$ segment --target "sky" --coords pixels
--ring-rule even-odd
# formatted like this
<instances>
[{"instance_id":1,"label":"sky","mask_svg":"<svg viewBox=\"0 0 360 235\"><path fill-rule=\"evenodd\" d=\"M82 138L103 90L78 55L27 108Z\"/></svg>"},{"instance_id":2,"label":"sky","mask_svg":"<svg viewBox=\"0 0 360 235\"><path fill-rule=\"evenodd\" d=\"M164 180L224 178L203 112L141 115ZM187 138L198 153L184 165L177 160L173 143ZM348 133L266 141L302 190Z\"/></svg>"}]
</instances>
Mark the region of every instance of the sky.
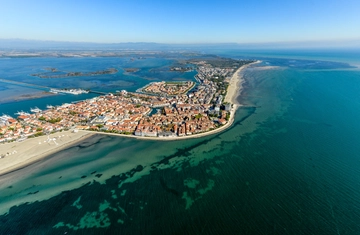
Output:
<instances>
[{"instance_id":1,"label":"sky","mask_svg":"<svg viewBox=\"0 0 360 235\"><path fill-rule=\"evenodd\" d=\"M74 0L0 0L0 39L19 39L88 42L109 43L134 42L181 43L253 43L286 42L334 41L360 40L360 0L237 0L224 0L220 1L212 0L203 1L189 0Z\"/></svg>"}]
</instances>

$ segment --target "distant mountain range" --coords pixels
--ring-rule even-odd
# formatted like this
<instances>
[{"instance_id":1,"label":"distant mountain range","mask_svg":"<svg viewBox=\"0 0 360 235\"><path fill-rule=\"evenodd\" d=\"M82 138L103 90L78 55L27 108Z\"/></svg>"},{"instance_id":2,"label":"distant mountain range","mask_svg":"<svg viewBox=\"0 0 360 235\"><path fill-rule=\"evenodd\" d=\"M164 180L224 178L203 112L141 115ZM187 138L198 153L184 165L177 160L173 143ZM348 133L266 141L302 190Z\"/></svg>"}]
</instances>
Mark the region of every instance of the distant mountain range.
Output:
<instances>
[{"instance_id":1,"label":"distant mountain range","mask_svg":"<svg viewBox=\"0 0 360 235\"><path fill-rule=\"evenodd\" d=\"M54 50L69 49L74 50L79 49L77 50L102 49L140 49L149 48L149 49L161 47L161 44L153 43L104 43L80 42L55 41L28 40L20 39L0 39L0 49L43 49Z\"/></svg>"},{"instance_id":2,"label":"distant mountain range","mask_svg":"<svg viewBox=\"0 0 360 235\"><path fill-rule=\"evenodd\" d=\"M175 50L184 50L189 49L215 47L224 48L233 48L238 46L240 44L232 43L206 44L167 44L163 43L141 42L114 43L103 43L81 42L54 41L29 40L18 39L0 39L0 49L15 49L24 50L35 49L42 50Z\"/></svg>"},{"instance_id":3,"label":"distant mountain range","mask_svg":"<svg viewBox=\"0 0 360 235\"><path fill-rule=\"evenodd\" d=\"M290 42L264 43L220 43L198 44L166 44L162 43L140 42L116 43L103 43L81 42L51 41L16 39L0 39L0 50L188 50L217 49L273 49L296 48L327 48L325 47L334 48L360 48L360 40L325 41Z\"/></svg>"}]
</instances>

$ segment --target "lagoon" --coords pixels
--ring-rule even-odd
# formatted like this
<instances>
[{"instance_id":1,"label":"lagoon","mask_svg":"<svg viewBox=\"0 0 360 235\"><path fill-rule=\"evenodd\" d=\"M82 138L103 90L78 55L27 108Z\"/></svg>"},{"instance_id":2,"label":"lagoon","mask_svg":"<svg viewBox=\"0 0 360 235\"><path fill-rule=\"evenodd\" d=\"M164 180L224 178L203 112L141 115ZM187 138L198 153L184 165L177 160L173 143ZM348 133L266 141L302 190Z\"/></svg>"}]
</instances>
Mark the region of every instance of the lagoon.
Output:
<instances>
[{"instance_id":1,"label":"lagoon","mask_svg":"<svg viewBox=\"0 0 360 235\"><path fill-rule=\"evenodd\" d=\"M16 172L1 177L0 196L0 208L12 208L8 211L3 209L0 219L0 232L14 234L64 233L75 234L115 234L120 231L125 234L181 234L185 233L196 234L355 234L360 233L360 210L358 206L360 202L359 126L360 110L360 70L356 68L347 68L335 63L326 65L309 54L305 61L293 58L297 54L288 52L288 58L261 57L263 63L248 69L244 72L245 88L238 98L239 102L252 108L245 107L238 109L233 126L223 132L201 138L169 142L161 142L149 140L138 140L119 137L96 135L82 142L49 156L42 161ZM232 52L230 56L235 58L243 55Z\"/></svg>"}]
</instances>

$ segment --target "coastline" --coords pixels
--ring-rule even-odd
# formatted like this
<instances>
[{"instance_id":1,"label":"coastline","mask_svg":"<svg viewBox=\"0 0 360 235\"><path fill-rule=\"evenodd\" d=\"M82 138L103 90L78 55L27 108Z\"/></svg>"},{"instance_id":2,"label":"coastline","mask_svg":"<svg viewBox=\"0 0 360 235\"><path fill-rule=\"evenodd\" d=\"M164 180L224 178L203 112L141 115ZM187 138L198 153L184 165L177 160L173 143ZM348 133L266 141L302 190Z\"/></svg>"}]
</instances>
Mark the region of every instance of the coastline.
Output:
<instances>
[{"instance_id":1,"label":"coastline","mask_svg":"<svg viewBox=\"0 0 360 235\"><path fill-rule=\"evenodd\" d=\"M42 136L34 138L28 139L22 142L15 142L0 144L0 155L4 154L6 156L0 159L0 176L4 175L22 168L27 166L40 160L51 154L55 153L61 150L85 139L91 136L96 133L91 133L80 131L76 133L72 133L71 131L63 131L46 136ZM55 138L55 142L52 140L48 142L48 138L52 139Z\"/></svg>"},{"instance_id":2,"label":"coastline","mask_svg":"<svg viewBox=\"0 0 360 235\"><path fill-rule=\"evenodd\" d=\"M262 61L258 60L254 62L243 66L241 67L234 73L229 82L229 87L228 85L227 93L225 97L224 102L227 102L241 106L236 100L237 93L238 94L240 94L243 88L244 78L241 76L240 75L241 72L246 69L250 66L255 64L262 63L260 62Z\"/></svg>"},{"instance_id":3,"label":"coastline","mask_svg":"<svg viewBox=\"0 0 360 235\"><path fill-rule=\"evenodd\" d=\"M242 92L244 80L240 73L251 65L262 62L260 60L241 67L233 74L230 80L224 102L229 102L233 104L230 113L230 117L228 122L222 126L211 131L179 137L143 137L132 135L122 135L113 133L97 132L81 130L76 133L69 131L60 132L52 134L49 136L42 136L26 140L22 142L16 142L0 144L0 155L4 154L8 156L0 159L0 176L18 170L38 161L39 161L49 155L57 152L96 134L110 135L119 137L132 138L143 140L170 141L182 140L203 137L218 133L230 127L233 123L235 118L235 114L238 107L242 105L236 101L237 96ZM56 143L53 141L48 141L48 138L55 138Z\"/></svg>"},{"instance_id":4,"label":"coastline","mask_svg":"<svg viewBox=\"0 0 360 235\"><path fill-rule=\"evenodd\" d=\"M237 108L241 106L236 99L241 92L243 88L242 84L245 82L243 78L240 73L247 68L252 65L257 64L262 62L258 60L254 62L243 66L238 69L232 76L230 80L226 95L223 102L228 102L233 104L230 113L230 117L228 122L222 126L213 130L201 133L190 135L171 137L144 137L132 135L124 135L112 133L100 132L96 132L83 130L84 132L100 134L116 136L120 137L133 138L141 140L171 141L182 140L188 139L204 137L210 135L220 132L228 128L232 125L234 121Z\"/></svg>"}]
</instances>

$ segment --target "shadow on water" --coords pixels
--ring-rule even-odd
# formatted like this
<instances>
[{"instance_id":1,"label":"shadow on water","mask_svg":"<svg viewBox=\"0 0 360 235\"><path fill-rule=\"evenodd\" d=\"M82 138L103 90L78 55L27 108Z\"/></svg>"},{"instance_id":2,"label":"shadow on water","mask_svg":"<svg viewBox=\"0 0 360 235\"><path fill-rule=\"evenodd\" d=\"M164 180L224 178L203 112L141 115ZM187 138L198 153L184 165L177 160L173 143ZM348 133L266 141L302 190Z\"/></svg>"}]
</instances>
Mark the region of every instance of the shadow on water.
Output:
<instances>
[{"instance_id":1,"label":"shadow on water","mask_svg":"<svg viewBox=\"0 0 360 235\"><path fill-rule=\"evenodd\" d=\"M181 156L191 156L191 150L192 150L206 144L210 142L214 139L218 138L225 133L226 133L236 126L242 125L241 123L247 119L252 115L255 113L256 109L255 107L247 107L242 109L248 110L248 114L244 116L240 119L235 121L234 122L232 127L227 129L222 132L211 135L211 137L205 137L204 140L200 141L197 143L188 147L183 148L181 149L177 149L175 153L165 157L160 161L152 164L152 166L156 166L162 164L168 164L171 159Z\"/></svg>"},{"instance_id":2,"label":"shadow on water","mask_svg":"<svg viewBox=\"0 0 360 235\"><path fill-rule=\"evenodd\" d=\"M0 217L0 229L1 233L10 234L18 234L35 233L39 231L50 231L56 227L56 232L64 233L70 230L75 231L89 232L89 234L97 234L101 231L114 231L121 228L125 231L132 231L134 223L136 224L141 221L141 215L139 215L139 208L145 212L145 205L139 205L147 201L148 208L156 205L151 203L152 200L158 201L157 195L163 195L164 190L168 193L177 197L176 205L169 204L176 211L184 211L183 201L180 197L185 190L182 179L174 177L171 169L159 169L158 166L170 164L170 160L182 156L186 157L191 155L190 151L215 139L220 138L221 134L225 133L235 126L241 125L241 123L248 118L255 112L256 108L244 108L248 111L247 115L236 121L232 127L221 133L218 133L204 139L190 146L178 149L174 153L155 163L151 164L150 168L151 174L141 178L145 180L145 184L140 180L131 180L136 173L142 172L145 168L141 165L139 165L127 172L115 175L105 181L105 184L101 184L95 181L103 174L97 171L92 171L88 176L84 174L81 178L90 180L79 188L69 191L65 191L54 197L40 202L28 203L12 207L8 213ZM86 142L70 148L88 148L101 142L100 138L98 141L91 143ZM190 169L187 160L180 163L186 168ZM193 195L195 200L199 200L199 196ZM30 192L29 195L39 193L37 192ZM171 181L171 187L167 181ZM147 193L154 192L149 196ZM173 186L177 185L176 190ZM153 181L154 177L158 179ZM124 201L129 203L123 204ZM75 203L78 199L79 203Z\"/></svg>"}]
</instances>

